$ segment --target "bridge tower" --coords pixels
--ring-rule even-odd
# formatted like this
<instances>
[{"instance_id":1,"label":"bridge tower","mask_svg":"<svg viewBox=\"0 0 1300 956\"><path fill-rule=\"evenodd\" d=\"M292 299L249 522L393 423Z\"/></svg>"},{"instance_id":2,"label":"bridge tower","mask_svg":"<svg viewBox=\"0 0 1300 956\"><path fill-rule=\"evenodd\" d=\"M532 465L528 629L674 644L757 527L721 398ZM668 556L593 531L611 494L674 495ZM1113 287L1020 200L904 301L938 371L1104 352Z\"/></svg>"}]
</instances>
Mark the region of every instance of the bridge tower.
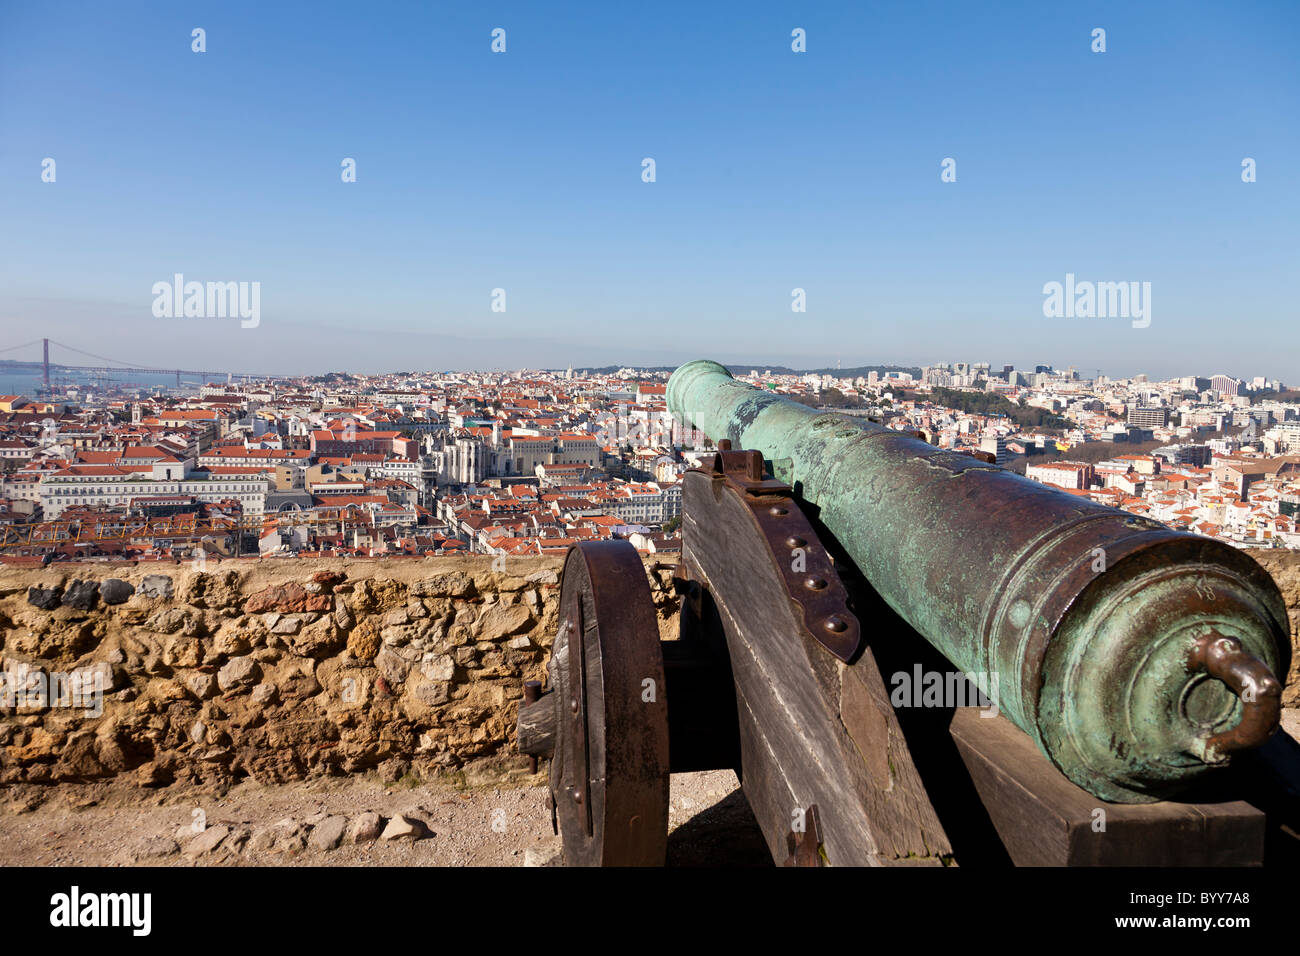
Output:
<instances>
[{"instance_id":1,"label":"bridge tower","mask_svg":"<svg viewBox=\"0 0 1300 956\"><path fill-rule=\"evenodd\" d=\"M49 338L43 338L43 384L47 394L50 387L49 362Z\"/></svg>"}]
</instances>

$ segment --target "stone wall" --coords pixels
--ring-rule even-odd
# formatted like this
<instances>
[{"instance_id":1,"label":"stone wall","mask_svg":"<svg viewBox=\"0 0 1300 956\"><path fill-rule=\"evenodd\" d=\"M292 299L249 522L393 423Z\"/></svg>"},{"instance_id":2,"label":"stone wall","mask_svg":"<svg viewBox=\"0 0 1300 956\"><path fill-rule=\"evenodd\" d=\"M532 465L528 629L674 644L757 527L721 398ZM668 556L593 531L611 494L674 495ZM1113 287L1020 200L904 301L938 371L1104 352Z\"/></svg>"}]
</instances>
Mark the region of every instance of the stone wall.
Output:
<instances>
[{"instance_id":1,"label":"stone wall","mask_svg":"<svg viewBox=\"0 0 1300 956\"><path fill-rule=\"evenodd\" d=\"M496 562L483 556L386 561L230 561L199 571L184 565L121 567L69 564L38 570L0 570L0 617L6 686L18 696L0 700L0 784L80 782L113 778L149 786L186 783L221 788L245 776L268 784L316 776L379 772L386 780L461 772L487 781L524 773L527 760L513 753L513 727L523 679L540 679L556 623L560 558L512 558ZM667 572L650 577L665 624L673 612ZM103 681L101 706L94 705L94 680Z\"/></svg>"},{"instance_id":2,"label":"stone wall","mask_svg":"<svg viewBox=\"0 0 1300 956\"><path fill-rule=\"evenodd\" d=\"M1288 550L1252 551L1252 555L1270 573L1282 592L1289 614L1292 651L1292 664L1284 686L1283 705L1290 707L1300 707L1300 552Z\"/></svg>"},{"instance_id":3,"label":"stone wall","mask_svg":"<svg viewBox=\"0 0 1300 956\"><path fill-rule=\"evenodd\" d=\"M199 571L183 565L111 566L66 564L39 570L0 569L0 624L5 684L0 693L0 785L109 781L149 787L190 784L221 789L244 777L267 783L375 771L387 781L461 774L468 783L525 776L526 760L514 753L513 728L524 679L540 679L557 620L559 558L509 558L503 563L484 556L384 561L228 561ZM1300 553L1270 552L1257 555L1281 586L1291 612L1292 643L1297 650L1283 701L1300 706ZM667 571L648 572L663 637L673 633L676 603ZM98 707L92 693L97 679L105 689Z\"/></svg>"}]
</instances>

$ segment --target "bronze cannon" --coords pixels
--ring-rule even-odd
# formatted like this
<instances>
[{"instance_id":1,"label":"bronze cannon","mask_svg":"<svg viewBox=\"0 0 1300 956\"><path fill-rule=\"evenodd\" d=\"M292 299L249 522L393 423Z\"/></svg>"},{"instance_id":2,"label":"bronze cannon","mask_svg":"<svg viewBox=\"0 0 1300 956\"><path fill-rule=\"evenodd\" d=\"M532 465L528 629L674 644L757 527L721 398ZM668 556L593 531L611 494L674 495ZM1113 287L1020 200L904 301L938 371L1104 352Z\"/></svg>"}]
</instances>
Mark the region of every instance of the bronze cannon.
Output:
<instances>
[{"instance_id":1,"label":"bronze cannon","mask_svg":"<svg viewBox=\"0 0 1300 956\"><path fill-rule=\"evenodd\" d=\"M954 863L954 833L969 831L954 805L971 805L1014 863L1258 862L1263 815L1241 800L1174 801L1183 791L1202 789L1241 752L1265 745L1279 726L1281 682L1291 662L1286 609L1272 578L1242 551L1031 482L996 466L868 421L822 412L738 382L716 362L691 362L674 372L668 387L669 409L719 443L712 463L683 475L683 553L676 580L681 602L678 640L660 641L639 556L621 541L576 547L567 558L547 692L530 686L519 719L520 752L551 757L550 790L569 863L663 863L670 772L733 768L774 859L793 864ZM972 678L980 692L953 705L951 675ZM925 694L900 694L900 684L925 682ZM943 714L940 734L920 711Z\"/></svg>"}]
</instances>

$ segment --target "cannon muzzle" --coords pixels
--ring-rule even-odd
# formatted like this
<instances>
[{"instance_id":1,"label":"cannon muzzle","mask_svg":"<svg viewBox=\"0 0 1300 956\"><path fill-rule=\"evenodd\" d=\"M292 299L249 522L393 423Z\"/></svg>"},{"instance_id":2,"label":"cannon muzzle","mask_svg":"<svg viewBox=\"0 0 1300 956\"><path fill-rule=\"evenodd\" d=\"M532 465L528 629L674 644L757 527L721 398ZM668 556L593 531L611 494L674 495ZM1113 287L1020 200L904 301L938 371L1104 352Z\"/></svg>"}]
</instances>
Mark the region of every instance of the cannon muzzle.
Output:
<instances>
[{"instance_id":1,"label":"cannon muzzle","mask_svg":"<svg viewBox=\"0 0 1300 956\"><path fill-rule=\"evenodd\" d=\"M1278 726L1282 676L1288 671L1291 656L1285 604L1271 577L1243 551L1037 483L989 463L871 422L817 410L737 381L717 362L693 361L676 370L668 385L668 405L674 416L735 447L760 450L773 475L818 509L820 520L882 598L923 637L965 672L993 676L1000 710L1028 734L1066 776L1100 798L1120 802L1145 802L1171 796L1239 750L1262 745ZM869 642L889 640L862 622Z\"/></svg>"}]
</instances>

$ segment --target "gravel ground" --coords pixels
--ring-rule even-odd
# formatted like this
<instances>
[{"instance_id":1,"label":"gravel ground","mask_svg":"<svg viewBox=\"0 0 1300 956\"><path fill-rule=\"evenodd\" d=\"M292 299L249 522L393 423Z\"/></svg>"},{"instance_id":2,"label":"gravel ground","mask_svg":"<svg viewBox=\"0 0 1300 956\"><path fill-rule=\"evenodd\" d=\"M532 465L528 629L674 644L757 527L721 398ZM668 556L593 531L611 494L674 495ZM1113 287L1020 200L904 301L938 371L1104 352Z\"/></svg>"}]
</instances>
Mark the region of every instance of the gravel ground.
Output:
<instances>
[{"instance_id":1,"label":"gravel ground","mask_svg":"<svg viewBox=\"0 0 1300 956\"><path fill-rule=\"evenodd\" d=\"M138 792L116 794L89 786L63 785L38 807L28 794L14 796L0 809L0 865L167 866L504 866L545 865L556 858L561 842L552 833L543 785L461 791L450 787L385 785L372 778L322 781L270 787L244 782L219 798L161 794L149 796L162 805L140 806ZM770 858L732 771L673 775L671 783L669 865L771 865ZM327 831L353 822L368 811L388 821L403 814L422 836L354 843L347 833L334 849L320 848L320 838Z\"/></svg>"},{"instance_id":2,"label":"gravel ground","mask_svg":"<svg viewBox=\"0 0 1300 956\"><path fill-rule=\"evenodd\" d=\"M519 786L462 790L450 786L385 784L374 777L324 780L268 787L245 781L220 797L127 788L116 790L105 784L13 788L0 801L0 865L55 866L503 866L548 865L556 861L561 841L552 833L542 776ZM770 855L731 770L673 775L671 782L669 866L772 866ZM414 833L402 838L354 841L348 832L334 848L320 848L320 837L331 828L342 831L365 813L378 814L384 825L401 815L412 821ZM1300 709L1283 710L1283 729L1300 739Z\"/></svg>"}]
</instances>

